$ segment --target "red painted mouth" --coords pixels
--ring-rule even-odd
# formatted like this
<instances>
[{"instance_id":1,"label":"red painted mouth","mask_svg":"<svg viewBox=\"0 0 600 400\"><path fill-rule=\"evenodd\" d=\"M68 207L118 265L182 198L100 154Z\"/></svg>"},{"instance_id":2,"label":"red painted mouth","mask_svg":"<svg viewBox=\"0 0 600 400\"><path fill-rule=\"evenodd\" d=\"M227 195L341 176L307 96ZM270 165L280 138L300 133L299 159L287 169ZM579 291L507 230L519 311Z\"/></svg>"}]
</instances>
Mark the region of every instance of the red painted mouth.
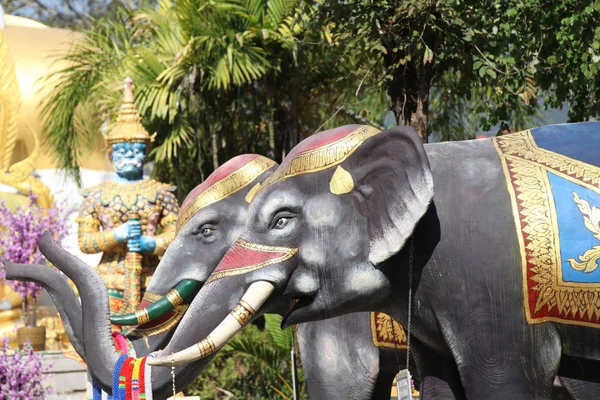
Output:
<instances>
[{"instance_id":1,"label":"red painted mouth","mask_svg":"<svg viewBox=\"0 0 600 400\"><path fill-rule=\"evenodd\" d=\"M255 270L270 265L282 262L290 258L296 254L298 250L297 248L290 248L261 245L247 242L239 238L225 255L217 267L207 281L208 283L226 276L233 275L237 275Z\"/></svg>"}]
</instances>

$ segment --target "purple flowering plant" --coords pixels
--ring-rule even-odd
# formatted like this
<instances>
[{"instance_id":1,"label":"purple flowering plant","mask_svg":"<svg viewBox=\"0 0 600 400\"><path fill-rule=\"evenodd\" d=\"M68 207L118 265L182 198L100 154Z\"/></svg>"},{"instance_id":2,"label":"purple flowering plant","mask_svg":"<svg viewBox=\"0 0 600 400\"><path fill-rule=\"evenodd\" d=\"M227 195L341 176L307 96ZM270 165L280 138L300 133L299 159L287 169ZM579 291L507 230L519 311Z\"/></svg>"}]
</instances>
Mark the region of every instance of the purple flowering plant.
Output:
<instances>
[{"instance_id":1,"label":"purple flowering plant","mask_svg":"<svg viewBox=\"0 0 600 400\"><path fill-rule=\"evenodd\" d=\"M50 370L51 365L44 365L42 361L42 356L34 352L30 344L26 343L21 350L11 348L9 341L4 335L0 340L0 400L28 400L43 399L51 393L51 388L43 384L43 374Z\"/></svg>"},{"instance_id":2,"label":"purple flowering plant","mask_svg":"<svg viewBox=\"0 0 600 400\"><path fill-rule=\"evenodd\" d=\"M47 230L52 234L55 240L60 241L65 237L68 231L67 222L63 214L63 205L57 207L43 208L36 203L37 195L30 192L28 198L28 205L24 207L20 205L15 210L11 210L4 201L0 201L0 258L4 258L15 263L22 263L49 264L38 248L39 241L43 233ZM33 282L11 281L5 282L25 300L29 297L35 299L42 292L42 286ZM0 279L5 277L5 270L0 267Z\"/></svg>"}]
</instances>

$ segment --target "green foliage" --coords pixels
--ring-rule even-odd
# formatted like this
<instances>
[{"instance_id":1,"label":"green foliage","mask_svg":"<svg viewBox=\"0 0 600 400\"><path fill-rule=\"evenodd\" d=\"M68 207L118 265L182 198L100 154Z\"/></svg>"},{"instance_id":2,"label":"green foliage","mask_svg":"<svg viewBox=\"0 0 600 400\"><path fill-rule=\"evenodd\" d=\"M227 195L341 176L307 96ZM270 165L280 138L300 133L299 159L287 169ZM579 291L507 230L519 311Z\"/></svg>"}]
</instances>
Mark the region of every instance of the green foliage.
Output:
<instances>
[{"instance_id":1,"label":"green foliage","mask_svg":"<svg viewBox=\"0 0 600 400\"><path fill-rule=\"evenodd\" d=\"M223 348L215 359L186 391L186 395L197 395L204 399L213 399L230 398L254 400L292 399L290 358L291 344L291 332L279 330L279 324L282 317L266 315L266 330L260 331L256 326L251 324L242 331L228 344ZM303 378L300 373L300 399L307 399L303 386Z\"/></svg>"},{"instance_id":2,"label":"green foliage","mask_svg":"<svg viewBox=\"0 0 600 400\"><path fill-rule=\"evenodd\" d=\"M109 130L119 104L122 78L129 75L135 80L136 101L149 132L159 132L151 156L156 162L155 177L178 184L180 198L228 158L247 152L261 153L278 161L299 141L317 131L348 123L366 123L378 126L387 107L392 110L397 124L410 124L424 134L434 132L441 141L471 138L477 132L506 122L513 130L537 125L542 107L568 105L571 121L584 120L598 115L598 67L600 60L600 30L593 22L598 19L598 1L566 0L551 3L541 0L424 0L335 0L308 2L297 0L163 0L135 11L121 10L116 19L95 21L83 40L64 56L71 65L48 80L55 87L42 108L47 121L45 136L61 167L77 174L77 167L87 148L98 142L98 124L85 123L93 112Z\"/></svg>"},{"instance_id":3,"label":"green foliage","mask_svg":"<svg viewBox=\"0 0 600 400\"><path fill-rule=\"evenodd\" d=\"M319 129L361 119L369 123L368 118L381 114L381 95L369 88L363 89L357 98L352 57L345 63L338 62L340 50L325 41L326 29L314 28L312 17L315 7L293 0L161 0L157 6L133 11L122 10L117 20L98 20L85 34L85 39L63 56L71 65L47 78L54 89L44 103L43 112L47 122L45 136L61 167L77 174L79 161L100 134L92 124L76 124L78 110L89 110L93 104L98 118L105 122L105 129L110 129L120 102L122 79L131 75L135 85L135 100L148 131L159 133L150 157L156 161L155 176L178 184L180 197L184 195L222 162L240 153L257 152L278 159L299 141ZM363 96L367 89L373 95Z\"/></svg>"},{"instance_id":4,"label":"green foliage","mask_svg":"<svg viewBox=\"0 0 600 400\"><path fill-rule=\"evenodd\" d=\"M566 103L572 121L585 120L598 114L598 63L600 59L600 29L594 21L598 20L600 5L599 1L566 0L555 2L540 0L487 0L483 1L431 0L424 1L404 0L329 0L320 2L319 17L322 23L331 26L332 41L349 52L359 49L358 69L370 72L372 79L380 82L390 95L398 123L425 124L430 110L429 122L444 139L454 139L472 135L477 128L486 130L503 121L513 127L534 124L533 118L540 110L538 100L543 99L543 106L561 107ZM458 120L467 125L465 129L452 130ZM418 111L419 100L425 104L422 115Z\"/></svg>"}]
</instances>

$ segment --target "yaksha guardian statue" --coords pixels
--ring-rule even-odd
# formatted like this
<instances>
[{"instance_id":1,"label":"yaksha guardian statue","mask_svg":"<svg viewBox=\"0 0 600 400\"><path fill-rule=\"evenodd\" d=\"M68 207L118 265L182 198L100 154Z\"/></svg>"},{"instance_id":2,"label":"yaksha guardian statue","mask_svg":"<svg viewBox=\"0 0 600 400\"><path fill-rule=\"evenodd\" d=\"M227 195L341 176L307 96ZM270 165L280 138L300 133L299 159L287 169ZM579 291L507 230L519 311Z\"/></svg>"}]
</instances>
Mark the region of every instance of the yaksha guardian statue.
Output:
<instances>
[{"instance_id":1,"label":"yaksha guardian statue","mask_svg":"<svg viewBox=\"0 0 600 400\"><path fill-rule=\"evenodd\" d=\"M143 179L143 165L154 137L149 135L140 122L140 117L133 101L132 81L128 77L125 81L124 96L115 127L105 138L108 152L116 173L115 179L84 190L84 198L78 218L78 243L82 251L89 254L103 252L97 271L102 277L108 289L111 313L127 313L137 310L142 295L158 263L158 256L163 254L174 238L179 207L174 193L175 187L150 179Z\"/></svg>"}]
</instances>

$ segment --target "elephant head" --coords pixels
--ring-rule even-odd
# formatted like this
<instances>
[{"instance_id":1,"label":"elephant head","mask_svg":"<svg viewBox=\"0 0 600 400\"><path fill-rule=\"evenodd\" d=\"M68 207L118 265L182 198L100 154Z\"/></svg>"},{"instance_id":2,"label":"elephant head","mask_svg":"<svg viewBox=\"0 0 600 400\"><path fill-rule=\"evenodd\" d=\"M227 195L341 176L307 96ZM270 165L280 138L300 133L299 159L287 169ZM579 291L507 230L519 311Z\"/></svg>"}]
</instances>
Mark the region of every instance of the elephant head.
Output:
<instances>
[{"instance_id":1,"label":"elephant head","mask_svg":"<svg viewBox=\"0 0 600 400\"><path fill-rule=\"evenodd\" d=\"M276 163L262 156L250 154L236 157L221 166L202 183L191 191L182 204L177 224L177 235L163 256L147 288L141 303L141 308L135 313L111 316L111 322L117 325L139 325L135 330L128 332L130 338L145 337L161 334L168 331L178 323L187 308L183 302L198 290L218 264L245 224L248 205L252 197L262 183L276 168ZM160 344L154 344L151 348L156 348Z\"/></svg>"},{"instance_id":2,"label":"elephant head","mask_svg":"<svg viewBox=\"0 0 600 400\"><path fill-rule=\"evenodd\" d=\"M245 230L228 251L194 301L209 296L213 303L232 306L232 310L214 330L197 345L178 353L150 360L151 365L183 364L212 354L246 324L261 306L265 307L284 298L294 300L295 304L284 317L283 326L333 317L351 312L379 309L393 291L390 276L407 273L391 258L400 252L429 206L433 196L433 183L427 157L419 136L411 128L399 127L384 131L365 126L350 125L319 133L303 141L292 150L280 166L259 189L251 205ZM231 288L245 288L242 293Z\"/></svg>"}]
</instances>

